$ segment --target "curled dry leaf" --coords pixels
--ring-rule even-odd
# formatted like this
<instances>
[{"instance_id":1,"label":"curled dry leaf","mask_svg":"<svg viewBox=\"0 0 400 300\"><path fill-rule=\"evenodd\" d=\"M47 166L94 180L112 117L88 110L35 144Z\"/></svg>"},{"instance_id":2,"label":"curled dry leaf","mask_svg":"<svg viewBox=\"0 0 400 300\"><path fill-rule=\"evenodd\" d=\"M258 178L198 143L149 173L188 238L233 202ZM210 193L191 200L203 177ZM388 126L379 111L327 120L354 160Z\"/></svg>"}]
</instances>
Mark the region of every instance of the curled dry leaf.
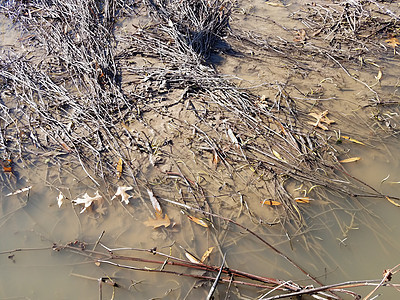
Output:
<instances>
[{"instance_id":1,"label":"curled dry leaf","mask_svg":"<svg viewBox=\"0 0 400 300\"><path fill-rule=\"evenodd\" d=\"M282 204L279 202L278 201L265 199L265 200L262 201L262 205L277 206Z\"/></svg>"},{"instance_id":2,"label":"curled dry leaf","mask_svg":"<svg viewBox=\"0 0 400 300\"><path fill-rule=\"evenodd\" d=\"M119 186L116 193L115 194L111 199L111 201L115 199L117 196L121 196L121 202L124 202L125 204L129 204L129 198L132 197L132 196L125 192L133 189L133 187L125 187Z\"/></svg>"},{"instance_id":3,"label":"curled dry leaf","mask_svg":"<svg viewBox=\"0 0 400 300\"><path fill-rule=\"evenodd\" d=\"M295 201L298 203L304 203L302 204L308 203L310 202L310 198L308 197L303 197L299 198L295 198Z\"/></svg>"},{"instance_id":4,"label":"curled dry leaf","mask_svg":"<svg viewBox=\"0 0 400 300\"><path fill-rule=\"evenodd\" d=\"M341 163L346 163L355 162L361 159L360 157L353 157L345 159L338 161Z\"/></svg>"},{"instance_id":5,"label":"curled dry leaf","mask_svg":"<svg viewBox=\"0 0 400 300\"><path fill-rule=\"evenodd\" d=\"M185 255L188 259L190 262L200 264L202 263L202 261L192 254L186 250L185 251Z\"/></svg>"},{"instance_id":6,"label":"curled dry leaf","mask_svg":"<svg viewBox=\"0 0 400 300\"><path fill-rule=\"evenodd\" d=\"M116 167L117 173L117 178L120 179L123 171L123 163L122 158L120 158L117 164L117 169Z\"/></svg>"},{"instance_id":7,"label":"curled dry leaf","mask_svg":"<svg viewBox=\"0 0 400 300\"><path fill-rule=\"evenodd\" d=\"M361 145L365 145L364 143L354 139L348 136L345 136L341 135L341 138L348 140L354 143L360 144Z\"/></svg>"},{"instance_id":8,"label":"curled dry leaf","mask_svg":"<svg viewBox=\"0 0 400 300\"><path fill-rule=\"evenodd\" d=\"M186 214L189 219L190 220L199 225L207 228L209 227L207 223L207 222L202 219L200 219L196 217L194 217L188 214Z\"/></svg>"},{"instance_id":9,"label":"curled dry leaf","mask_svg":"<svg viewBox=\"0 0 400 300\"><path fill-rule=\"evenodd\" d=\"M85 193L82 198L78 198L72 201L75 205L82 204L84 205L84 207L81 211L80 213L82 213L89 207L90 207L94 200L95 201L100 201L102 200L102 196L101 195L100 196L98 191L96 191L94 196L92 197L87 194L89 193Z\"/></svg>"},{"instance_id":10,"label":"curled dry leaf","mask_svg":"<svg viewBox=\"0 0 400 300\"><path fill-rule=\"evenodd\" d=\"M58 197L57 198L57 202L59 209L62 205L64 200L64 196L60 190Z\"/></svg>"},{"instance_id":11,"label":"curled dry leaf","mask_svg":"<svg viewBox=\"0 0 400 300\"><path fill-rule=\"evenodd\" d=\"M152 191L153 190L147 189L148 194L151 201L152 205L156 212L157 215L157 213L162 214L162 210L160 204L154 195Z\"/></svg>"},{"instance_id":12,"label":"curled dry leaf","mask_svg":"<svg viewBox=\"0 0 400 300\"><path fill-rule=\"evenodd\" d=\"M215 247L211 247L209 248L207 249L209 250L206 250L202 257L200 261L203 263L209 256L212 252L214 248Z\"/></svg>"}]
</instances>

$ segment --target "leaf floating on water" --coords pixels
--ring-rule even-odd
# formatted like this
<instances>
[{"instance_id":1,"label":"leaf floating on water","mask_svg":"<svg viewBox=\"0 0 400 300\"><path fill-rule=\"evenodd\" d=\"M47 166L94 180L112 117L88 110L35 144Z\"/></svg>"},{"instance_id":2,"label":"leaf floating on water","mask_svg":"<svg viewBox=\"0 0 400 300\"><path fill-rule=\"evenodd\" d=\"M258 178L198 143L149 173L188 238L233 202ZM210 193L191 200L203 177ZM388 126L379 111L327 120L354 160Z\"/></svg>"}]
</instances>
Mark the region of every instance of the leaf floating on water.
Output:
<instances>
[{"instance_id":1,"label":"leaf floating on water","mask_svg":"<svg viewBox=\"0 0 400 300\"><path fill-rule=\"evenodd\" d=\"M281 205L281 203L277 201L273 200L263 200L262 203L262 205L276 206Z\"/></svg>"},{"instance_id":2,"label":"leaf floating on water","mask_svg":"<svg viewBox=\"0 0 400 300\"><path fill-rule=\"evenodd\" d=\"M6 195L4 196L10 196L19 194L23 192L28 191L33 187L31 186L26 187L21 189L19 189Z\"/></svg>"},{"instance_id":3,"label":"leaf floating on water","mask_svg":"<svg viewBox=\"0 0 400 300\"><path fill-rule=\"evenodd\" d=\"M78 198L72 201L75 205L82 204L84 205L84 207L81 211L80 213L82 213L89 207L90 207L94 200L95 201L100 201L102 200L102 196L101 195L100 196L98 191L96 191L94 196L92 197L87 194L89 193L85 193L82 198Z\"/></svg>"},{"instance_id":4,"label":"leaf floating on water","mask_svg":"<svg viewBox=\"0 0 400 300\"><path fill-rule=\"evenodd\" d=\"M64 201L64 196L60 190L58 197L57 198L57 203L59 208L61 207Z\"/></svg>"},{"instance_id":5,"label":"leaf floating on water","mask_svg":"<svg viewBox=\"0 0 400 300\"><path fill-rule=\"evenodd\" d=\"M121 196L121 202L124 202L125 204L129 204L129 198L133 197L132 196L125 192L133 189L133 187L125 187L119 186L116 193L115 194L111 199L111 201L114 200L117 196Z\"/></svg>"},{"instance_id":6,"label":"leaf floating on water","mask_svg":"<svg viewBox=\"0 0 400 300\"><path fill-rule=\"evenodd\" d=\"M338 161L341 163L348 163L355 162L361 159L360 157L353 157L345 159Z\"/></svg>"},{"instance_id":7,"label":"leaf floating on water","mask_svg":"<svg viewBox=\"0 0 400 300\"><path fill-rule=\"evenodd\" d=\"M185 255L188 259L190 262L200 264L203 262L201 261L193 255L187 251L185 249Z\"/></svg>"},{"instance_id":8,"label":"leaf floating on water","mask_svg":"<svg viewBox=\"0 0 400 300\"><path fill-rule=\"evenodd\" d=\"M197 218L192 216L188 214L186 214L189 219L190 220L201 226L208 228L209 226L206 221L205 221L202 219Z\"/></svg>"},{"instance_id":9,"label":"leaf floating on water","mask_svg":"<svg viewBox=\"0 0 400 300\"><path fill-rule=\"evenodd\" d=\"M164 217L163 218L162 213L155 212L156 219L154 219L150 217L149 216L148 221L146 221L143 223L147 226L152 227L155 229L162 226L167 227L172 223L166 213Z\"/></svg>"},{"instance_id":10,"label":"leaf floating on water","mask_svg":"<svg viewBox=\"0 0 400 300\"><path fill-rule=\"evenodd\" d=\"M123 162L121 157L119 160L116 168L117 172L117 178L120 179L123 171Z\"/></svg>"},{"instance_id":11,"label":"leaf floating on water","mask_svg":"<svg viewBox=\"0 0 400 300\"><path fill-rule=\"evenodd\" d=\"M147 189L148 194L151 201L152 205L156 212L157 215L157 213L162 214L162 210L160 204L154 195L152 191L153 190Z\"/></svg>"},{"instance_id":12,"label":"leaf floating on water","mask_svg":"<svg viewBox=\"0 0 400 300\"><path fill-rule=\"evenodd\" d=\"M395 201L391 199L387 196L385 196L388 201L394 205L398 207L400 207L400 204L396 203Z\"/></svg>"},{"instance_id":13,"label":"leaf floating on water","mask_svg":"<svg viewBox=\"0 0 400 300\"><path fill-rule=\"evenodd\" d=\"M365 145L364 143L349 137L350 136L345 136L341 135L341 138L351 141L351 142L363 145Z\"/></svg>"},{"instance_id":14,"label":"leaf floating on water","mask_svg":"<svg viewBox=\"0 0 400 300\"><path fill-rule=\"evenodd\" d=\"M202 257L200 261L201 261L202 264L208 257L209 257L212 252L214 248L215 247L211 247L209 248L207 249L209 250L206 250Z\"/></svg>"},{"instance_id":15,"label":"leaf floating on water","mask_svg":"<svg viewBox=\"0 0 400 300\"><path fill-rule=\"evenodd\" d=\"M302 204L310 203L310 198L308 197L303 197L301 198L295 198L295 201L298 203L304 203Z\"/></svg>"}]
</instances>

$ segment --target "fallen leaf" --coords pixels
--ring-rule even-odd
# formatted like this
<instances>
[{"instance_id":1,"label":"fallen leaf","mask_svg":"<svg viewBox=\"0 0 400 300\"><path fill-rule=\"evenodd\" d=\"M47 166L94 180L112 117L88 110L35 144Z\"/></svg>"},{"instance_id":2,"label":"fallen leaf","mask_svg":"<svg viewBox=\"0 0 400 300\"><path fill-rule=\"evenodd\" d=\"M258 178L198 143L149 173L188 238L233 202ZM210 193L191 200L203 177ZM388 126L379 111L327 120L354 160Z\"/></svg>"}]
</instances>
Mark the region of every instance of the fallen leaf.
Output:
<instances>
[{"instance_id":1,"label":"fallen leaf","mask_svg":"<svg viewBox=\"0 0 400 300\"><path fill-rule=\"evenodd\" d=\"M219 164L220 160L220 159L216 150L213 151L212 165L217 166Z\"/></svg>"},{"instance_id":2,"label":"fallen leaf","mask_svg":"<svg viewBox=\"0 0 400 300\"><path fill-rule=\"evenodd\" d=\"M64 200L64 196L60 190L58 197L57 198L57 202L59 209L62 205Z\"/></svg>"},{"instance_id":3,"label":"fallen leaf","mask_svg":"<svg viewBox=\"0 0 400 300\"><path fill-rule=\"evenodd\" d=\"M201 226L208 228L209 227L207 223L208 222L206 222L202 219L197 218L190 215L186 213L186 214L189 219L190 220Z\"/></svg>"},{"instance_id":4,"label":"fallen leaf","mask_svg":"<svg viewBox=\"0 0 400 300\"><path fill-rule=\"evenodd\" d=\"M298 203L305 203L303 204L308 203L310 202L310 198L308 197L303 197L301 198L295 198L295 201Z\"/></svg>"},{"instance_id":5,"label":"fallen leaf","mask_svg":"<svg viewBox=\"0 0 400 300\"><path fill-rule=\"evenodd\" d=\"M117 169L117 178L120 179L123 171L123 163L122 158L120 158L117 164L116 171Z\"/></svg>"},{"instance_id":6,"label":"fallen leaf","mask_svg":"<svg viewBox=\"0 0 400 300\"><path fill-rule=\"evenodd\" d=\"M335 123L335 121L328 118L327 116L329 112L327 111L329 110L326 110L319 114L312 112L313 113L309 113L309 115L317 119L315 123L309 122L307 122L315 127L318 127L324 130L329 130L327 129L329 128L321 123L325 123L329 125L333 123Z\"/></svg>"},{"instance_id":7,"label":"fallen leaf","mask_svg":"<svg viewBox=\"0 0 400 300\"><path fill-rule=\"evenodd\" d=\"M156 219L149 217L148 220L143 223L147 226L152 227L155 229L162 226L167 227L172 223L166 213L164 218L162 215L162 213L155 212L157 213L155 213Z\"/></svg>"},{"instance_id":8,"label":"fallen leaf","mask_svg":"<svg viewBox=\"0 0 400 300\"><path fill-rule=\"evenodd\" d=\"M215 247L211 247L209 248L207 249L209 250L206 250L202 257L200 261L201 261L202 264L209 256L212 252L214 248Z\"/></svg>"},{"instance_id":9,"label":"fallen leaf","mask_svg":"<svg viewBox=\"0 0 400 300\"><path fill-rule=\"evenodd\" d=\"M92 197L87 194L89 193L85 193L82 198L78 198L72 201L75 205L82 204L84 205L84 207L81 211L80 213L82 213L89 207L90 207L93 202L94 201L98 201L102 200L102 196L101 195L100 196L98 191L96 191L94 196Z\"/></svg>"},{"instance_id":10,"label":"fallen leaf","mask_svg":"<svg viewBox=\"0 0 400 300\"><path fill-rule=\"evenodd\" d=\"M272 206L276 206L281 205L281 203L277 201L271 200L263 200L262 203L263 206L264 204L267 205Z\"/></svg>"},{"instance_id":11,"label":"fallen leaf","mask_svg":"<svg viewBox=\"0 0 400 300\"><path fill-rule=\"evenodd\" d=\"M384 41L387 43L393 48L394 52L395 55L396 53L396 47L400 44L399 40L395 37L392 37Z\"/></svg>"},{"instance_id":12,"label":"fallen leaf","mask_svg":"<svg viewBox=\"0 0 400 300\"><path fill-rule=\"evenodd\" d=\"M33 187L31 186L26 187L21 189L19 189L15 191L5 195L6 196L10 196L19 194L23 192L28 191Z\"/></svg>"},{"instance_id":13,"label":"fallen leaf","mask_svg":"<svg viewBox=\"0 0 400 300\"><path fill-rule=\"evenodd\" d=\"M5 160L0 160L0 162L3 168L3 172L8 173L12 172L12 168L11 165L12 161L11 159L7 159Z\"/></svg>"},{"instance_id":14,"label":"fallen leaf","mask_svg":"<svg viewBox=\"0 0 400 300\"><path fill-rule=\"evenodd\" d=\"M355 162L361 159L360 157L353 157L345 159L338 161L341 163L346 163Z\"/></svg>"},{"instance_id":15,"label":"fallen leaf","mask_svg":"<svg viewBox=\"0 0 400 300\"><path fill-rule=\"evenodd\" d=\"M157 213L162 214L162 210L160 204L154 195L152 191L153 190L147 189L148 194L151 201L152 205L156 212L157 215Z\"/></svg>"},{"instance_id":16,"label":"fallen leaf","mask_svg":"<svg viewBox=\"0 0 400 300\"><path fill-rule=\"evenodd\" d=\"M116 193L115 194L111 199L111 201L115 199L117 196L121 196L121 202L125 202L125 204L129 204L129 198L133 196L125 192L133 189L133 187L125 187L119 186Z\"/></svg>"},{"instance_id":17,"label":"fallen leaf","mask_svg":"<svg viewBox=\"0 0 400 300\"><path fill-rule=\"evenodd\" d=\"M375 79L379 82L381 79L383 75L382 71L380 70L379 69L377 76L375 76Z\"/></svg>"},{"instance_id":18,"label":"fallen leaf","mask_svg":"<svg viewBox=\"0 0 400 300\"><path fill-rule=\"evenodd\" d=\"M350 136L345 136L341 135L341 138L351 141L351 142L363 145L365 145L364 143L349 137Z\"/></svg>"},{"instance_id":19,"label":"fallen leaf","mask_svg":"<svg viewBox=\"0 0 400 300\"><path fill-rule=\"evenodd\" d=\"M294 41L295 42L301 42L306 41L307 37L306 32L304 29L299 29L301 30L297 30L296 35L297 36L293 39Z\"/></svg>"},{"instance_id":20,"label":"fallen leaf","mask_svg":"<svg viewBox=\"0 0 400 300\"><path fill-rule=\"evenodd\" d=\"M231 128L228 128L227 133L233 144L237 147L239 147L239 143Z\"/></svg>"},{"instance_id":21,"label":"fallen leaf","mask_svg":"<svg viewBox=\"0 0 400 300\"><path fill-rule=\"evenodd\" d=\"M189 252L185 250L185 255L188 259L190 262L199 264L203 263L201 261Z\"/></svg>"},{"instance_id":22,"label":"fallen leaf","mask_svg":"<svg viewBox=\"0 0 400 300\"><path fill-rule=\"evenodd\" d=\"M400 207L400 204L397 203L391 199L387 196L385 196L388 201L394 205L398 207Z\"/></svg>"},{"instance_id":23,"label":"fallen leaf","mask_svg":"<svg viewBox=\"0 0 400 300\"><path fill-rule=\"evenodd\" d=\"M284 161L284 160L278 152L274 150L272 150L273 153L275 157L276 157L280 160Z\"/></svg>"}]
</instances>

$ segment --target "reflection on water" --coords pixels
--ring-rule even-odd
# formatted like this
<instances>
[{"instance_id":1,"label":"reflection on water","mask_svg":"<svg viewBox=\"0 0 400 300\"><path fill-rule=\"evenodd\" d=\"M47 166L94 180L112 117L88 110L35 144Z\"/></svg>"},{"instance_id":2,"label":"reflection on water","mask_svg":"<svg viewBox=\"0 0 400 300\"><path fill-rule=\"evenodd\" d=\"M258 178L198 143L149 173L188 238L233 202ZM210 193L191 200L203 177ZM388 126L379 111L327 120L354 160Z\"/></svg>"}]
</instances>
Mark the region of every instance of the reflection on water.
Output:
<instances>
[{"instance_id":1,"label":"reflection on water","mask_svg":"<svg viewBox=\"0 0 400 300\"><path fill-rule=\"evenodd\" d=\"M88 242L87 248L92 249L101 232L106 231L101 242L110 247L134 247L148 249L155 247L159 251L185 259L181 246L200 256L211 246L218 248L217 239L223 252L227 252L227 265L232 268L260 275L294 281L306 285L305 276L252 237L231 225L216 221L215 229L207 229L193 224L176 208L162 203L164 210L176 225L167 229L152 229L144 225L150 214L139 195L134 195L126 207L117 200L111 201L112 191L102 191L105 211L80 214L80 209L70 202L88 192L91 196L95 192L85 174L72 169L73 177L66 172L60 174L58 167L46 163L44 159L38 159L33 168L17 170L26 185L32 185L31 191L6 197L6 189L0 197L0 252L16 249L25 249L0 256L0 298L59 299L83 298L95 299L99 297L99 278L109 278L116 281L121 287L117 289L103 283L103 299L111 298L114 292L116 300L128 298L203 299L211 286L191 279L171 275L129 271L102 264L98 266L82 255L52 249L53 243L66 243L76 241ZM279 226L263 227L253 224L244 213L236 220L260 233L271 243L324 283L381 278L383 270L395 266L398 262L397 254L400 249L400 224L398 220L398 208L385 199L344 199L332 193L323 193L315 188L314 201L304 208L309 226L305 234L292 236L290 243L285 232ZM400 183L400 170L398 160L400 153L399 141L395 138L384 139L385 144L377 142L379 136L372 136L376 132L370 127L361 128L357 127L357 135L372 138L365 140L366 146L343 142L338 148L349 157L361 157L360 161L344 165L347 172L386 194L399 195ZM349 110L357 108L357 83L346 78L341 83L345 89L333 88L336 100L328 104L330 110L337 119L348 118L348 132L361 118L368 124L370 116L357 115ZM252 211L259 215L269 216L272 221L276 209L260 205L258 201L248 201ZM232 289L232 299L253 298L260 295L250 287L238 290ZM240 205L239 194L231 197L221 197L211 201L221 201L223 207L227 208ZM259 74L252 79L250 67L243 62L234 71L243 70L242 78L250 80L267 80ZM392 86L399 75L398 70L389 68L384 69ZM396 295L392 289L380 289L384 299L395 299ZM216 249L209 259L213 265L220 265L221 256ZM61 187L67 199L60 209L56 200ZM2 44L13 43L15 35L2 34ZM235 67L228 59L225 65L219 66L228 73ZM220 285L217 298L225 298L225 286ZM160 190L160 192L173 198L173 192ZM3 26L1 30L11 33L7 26ZM95 249L106 252L100 244ZM274 14L272 9L271 16L276 18L280 13ZM151 269L155 265L141 264ZM374 287L367 287L362 291L370 291ZM247 196L251 200L251 190ZM151 259L151 255L141 255Z\"/></svg>"}]
</instances>

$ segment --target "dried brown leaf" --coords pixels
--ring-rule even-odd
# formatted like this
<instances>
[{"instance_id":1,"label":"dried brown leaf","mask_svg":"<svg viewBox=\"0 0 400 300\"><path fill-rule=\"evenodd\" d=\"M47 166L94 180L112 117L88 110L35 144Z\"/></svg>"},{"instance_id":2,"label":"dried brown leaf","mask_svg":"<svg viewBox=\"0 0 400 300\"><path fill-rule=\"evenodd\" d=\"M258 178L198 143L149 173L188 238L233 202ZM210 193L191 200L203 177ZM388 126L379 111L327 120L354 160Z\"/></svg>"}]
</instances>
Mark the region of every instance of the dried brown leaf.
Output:
<instances>
[{"instance_id":1,"label":"dried brown leaf","mask_svg":"<svg viewBox=\"0 0 400 300\"><path fill-rule=\"evenodd\" d=\"M116 193L115 194L111 199L111 201L115 199L117 196L121 196L121 202L124 202L125 204L129 204L129 198L132 197L132 196L125 192L133 189L133 187L127 187L119 186Z\"/></svg>"},{"instance_id":2,"label":"dried brown leaf","mask_svg":"<svg viewBox=\"0 0 400 300\"><path fill-rule=\"evenodd\" d=\"M78 198L72 201L75 205L82 204L84 205L84 207L81 211L80 213L82 213L89 207L90 207L94 200L95 201L102 201L102 196L98 194L100 193L97 190L95 194L93 197L92 197L87 194L89 193L85 193L82 198Z\"/></svg>"},{"instance_id":3,"label":"dried brown leaf","mask_svg":"<svg viewBox=\"0 0 400 300\"><path fill-rule=\"evenodd\" d=\"M172 223L166 213L164 217L159 213L157 212L155 213L156 219L149 217L148 220L143 223L147 226L152 227L155 229L162 226L167 227Z\"/></svg>"},{"instance_id":4,"label":"dried brown leaf","mask_svg":"<svg viewBox=\"0 0 400 300\"><path fill-rule=\"evenodd\" d=\"M215 247L211 247L209 248L207 249L209 250L206 250L202 257L200 261L201 261L202 264L209 256L212 252L214 248Z\"/></svg>"}]
</instances>

